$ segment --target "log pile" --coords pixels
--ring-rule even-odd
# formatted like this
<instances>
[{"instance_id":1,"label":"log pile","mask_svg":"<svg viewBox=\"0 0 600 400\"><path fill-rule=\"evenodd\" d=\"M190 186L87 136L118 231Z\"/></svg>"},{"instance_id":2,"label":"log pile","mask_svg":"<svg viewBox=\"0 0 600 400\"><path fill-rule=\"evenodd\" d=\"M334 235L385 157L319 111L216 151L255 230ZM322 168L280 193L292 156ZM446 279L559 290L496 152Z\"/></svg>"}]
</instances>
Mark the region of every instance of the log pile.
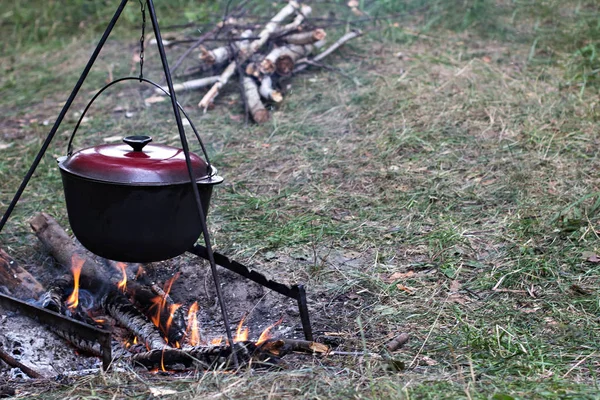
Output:
<instances>
[{"instance_id":1,"label":"log pile","mask_svg":"<svg viewBox=\"0 0 600 400\"><path fill-rule=\"evenodd\" d=\"M212 36L213 40L217 40L217 34L228 36L228 43L212 48L200 47L198 58L203 72L209 71L211 75L175 84L173 88L176 92L210 87L197 105L205 111L211 107L224 87L234 81L233 77L237 75L239 86L246 111L256 123L263 123L269 120L270 114L264 103L274 104L283 102L282 81L311 66L323 66L320 61L348 41L361 35L359 30L351 31L326 48L327 33L324 29L311 24L309 17L312 12L312 7L290 0L264 26L252 24L235 18L224 18ZM164 95L163 91L156 89L156 95ZM204 40L211 39L203 36ZM194 46L200 45L197 41Z\"/></svg>"}]
</instances>

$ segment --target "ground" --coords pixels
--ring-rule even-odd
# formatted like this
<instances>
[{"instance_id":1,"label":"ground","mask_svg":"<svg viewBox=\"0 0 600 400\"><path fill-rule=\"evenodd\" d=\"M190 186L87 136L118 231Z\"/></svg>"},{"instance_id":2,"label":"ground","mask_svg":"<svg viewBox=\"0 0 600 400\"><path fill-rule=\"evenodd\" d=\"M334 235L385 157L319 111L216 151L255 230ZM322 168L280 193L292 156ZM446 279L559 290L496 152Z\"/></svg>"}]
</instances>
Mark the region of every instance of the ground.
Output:
<instances>
[{"instance_id":1,"label":"ground","mask_svg":"<svg viewBox=\"0 0 600 400\"><path fill-rule=\"evenodd\" d=\"M399 331L410 334L409 344L389 357L405 365L368 357L302 358L280 371L196 374L184 378L143 374L135 371L57 382L13 383L22 397L41 395L45 398L148 398L156 387L178 391L174 398L590 398L599 398L600 332L598 213L600 209L598 76L600 40L598 3L591 1L534 0L528 3L485 0L467 0L451 7L445 1L409 1L398 4L392 1L360 2L367 15L354 16L343 2L313 2L315 16L335 12L329 37L338 38L348 26L358 26L367 32L326 61L342 72L314 68L289 80L284 103L274 108L269 124L245 126L237 90L226 91L205 115L196 106L204 92L188 93L179 98L193 118L225 183L214 192L209 219L215 249L286 283L306 283L316 331L333 332L344 340L343 348L376 353ZM0 87L0 207L4 211L78 76L110 11L74 0L63 6L50 0L38 8L12 5L1 16L3 34ZM132 59L138 45L138 7L128 5L123 24L110 41L0 238L0 244L26 268L50 262L25 223L35 212L46 211L67 225L59 175L53 158L63 154L76 116L99 86L112 78L137 72ZM76 140L76 146L92 145L123 132L149 133L159 141L177 145L173 119L165 102L143 107L143 91L129 83L98 104ZM166 25L220 19L226 2L200 6L182 0L158 7ZM148 49L145 73L160 81L157 51ZM247 6L255 14L270 16L278 5L256 0ZM113 111L117 105L132 113L128 114ZM185 48L172 50L171 61Z\"/></svg>"}]
</instances>

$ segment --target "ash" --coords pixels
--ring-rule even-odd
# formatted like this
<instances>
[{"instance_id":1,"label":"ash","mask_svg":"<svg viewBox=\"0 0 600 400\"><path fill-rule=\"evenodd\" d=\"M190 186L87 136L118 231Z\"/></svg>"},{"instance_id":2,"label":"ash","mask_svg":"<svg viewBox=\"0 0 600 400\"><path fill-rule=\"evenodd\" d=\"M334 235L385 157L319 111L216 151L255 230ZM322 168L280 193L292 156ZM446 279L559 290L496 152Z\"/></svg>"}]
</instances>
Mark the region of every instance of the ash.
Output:
<instances>
[{"instance_id":1,"label":"ash","mask_svg":"<svg viewBox=\"0 0 600 400\"><path fill-rule=\"evenodd\" d=\"M77 354L75 349L67 342L57 336L38 322L20 314L0 308L0 348L22 363L30 367L46 377L52 377L59 374L99 367L101 363L97 357L89 357ZM25 379L29 378L19 369L10 367L0 360L0 375L11 379L20 378Z\"/></svg>"}]
</instances>

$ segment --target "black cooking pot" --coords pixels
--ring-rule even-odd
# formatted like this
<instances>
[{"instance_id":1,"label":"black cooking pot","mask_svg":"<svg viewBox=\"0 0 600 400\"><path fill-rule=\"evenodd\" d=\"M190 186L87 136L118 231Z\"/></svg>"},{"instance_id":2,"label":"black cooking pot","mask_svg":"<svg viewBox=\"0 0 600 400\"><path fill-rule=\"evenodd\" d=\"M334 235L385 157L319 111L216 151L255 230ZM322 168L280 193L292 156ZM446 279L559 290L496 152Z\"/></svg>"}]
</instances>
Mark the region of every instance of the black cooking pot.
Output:
<instances>
[{"instance_id":1,"label":"black cooking pot","mask_svg":"<svg viewBox=\"0 0 600 400\"><path fill-rule=\"evenodd\" d=\"M109 83L96 93L82 113L69 140L67 156L58 159L63 183L69 220L74 236L91 252L108 259L126 262L153 262L167 259L180 255L192 247L202 233L202 225L183 150L165 145L149 144L153 139L148 136L128 136L123 139L124 144L101 145L73 152L72 145L75 134L89 108L100 94L113 85L128 80L134 80L148 83L170 96L160 85L141 77L124 77ZM192 170L199 192L203 210L207 214L213 186L224 181L210 164L206 150L195 127L181 106L176 104L188 120L201 147L206 161L193 153L189 153Z\"/></svg>"},{"instance_id":2,"label":"black cooking pot","mask_svg":"<svg viewBox=\"0 0 600 400\"><path fill-rule=\"evenodd\" d=\"M58 159L62 177L70 226L78 240L90 251L105 258L127 262L150 262L168 259L183 253L195 243L202 231L200 218L189 178L183 150L165 145L148 144L152 139L148 136L131 136L124 139L125 144L100 145L82 150ZM207 214L213 186L222 182L222 178L214 175L216 171L197 155L190 153L191 159L205 216Z\"/></svg>"}]
</instances>

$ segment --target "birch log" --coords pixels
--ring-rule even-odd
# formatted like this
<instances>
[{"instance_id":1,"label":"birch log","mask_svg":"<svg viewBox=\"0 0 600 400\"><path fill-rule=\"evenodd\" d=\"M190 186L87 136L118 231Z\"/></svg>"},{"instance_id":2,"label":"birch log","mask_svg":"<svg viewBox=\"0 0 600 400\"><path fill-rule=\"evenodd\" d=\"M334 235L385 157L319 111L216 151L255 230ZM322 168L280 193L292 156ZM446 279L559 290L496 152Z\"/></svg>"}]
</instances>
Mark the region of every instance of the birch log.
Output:
<instances>
[{"instance_id":1,"label":"birch log","mask_svg":"<svg viewBox=\"0 0 600 400\"><path fill-rule=\"evenodd\" d=\"M303 32L287 35L281 38L283 41L289 44L302 45L311 44L323 40L326 36L326 32L322 29L316 29L312 31Z\"/></svg>"},{"instance_id":2,"label":"birch log","mask_svg":"<svg viewBox=\"0 0 600 400\"><path fill-rule=\"evenodd\" d=\"M273 88L272 79L270 75L265 75L262 79L261 84L259 88L259 92L262 97L268 100L278 103L282 101L283 97L281 92Z\"/></svg>"},{"instance_id":3,"label":"birch log","mask_svg":"<svg viewBox=\"0 0 600 400\"><path fill-rule=\"evenodd\" d=\"M173 87L176 93L184 91L188 91L209 86L213 84L219 80L219 76L212 76L188 81L182 83L174 84ZM157 88L155 90L155 94L164 95L166 94L163 91ZM168 87L162 87L167 93L169 92Z\"/></svg>"},{"instance_id":4,"label":"birch log","mask_svg":"<svg viewBox=\"0 0 600 400\"><path fill-rule=\"evenodd\" d=\"M244 85L244 89L249 110L255 122L260 124L265 122L269 120L269 113L264 106L260 98L257 85L252 78L248 77L244 77L243 83Z\"/></svg>"}]
</instances>

